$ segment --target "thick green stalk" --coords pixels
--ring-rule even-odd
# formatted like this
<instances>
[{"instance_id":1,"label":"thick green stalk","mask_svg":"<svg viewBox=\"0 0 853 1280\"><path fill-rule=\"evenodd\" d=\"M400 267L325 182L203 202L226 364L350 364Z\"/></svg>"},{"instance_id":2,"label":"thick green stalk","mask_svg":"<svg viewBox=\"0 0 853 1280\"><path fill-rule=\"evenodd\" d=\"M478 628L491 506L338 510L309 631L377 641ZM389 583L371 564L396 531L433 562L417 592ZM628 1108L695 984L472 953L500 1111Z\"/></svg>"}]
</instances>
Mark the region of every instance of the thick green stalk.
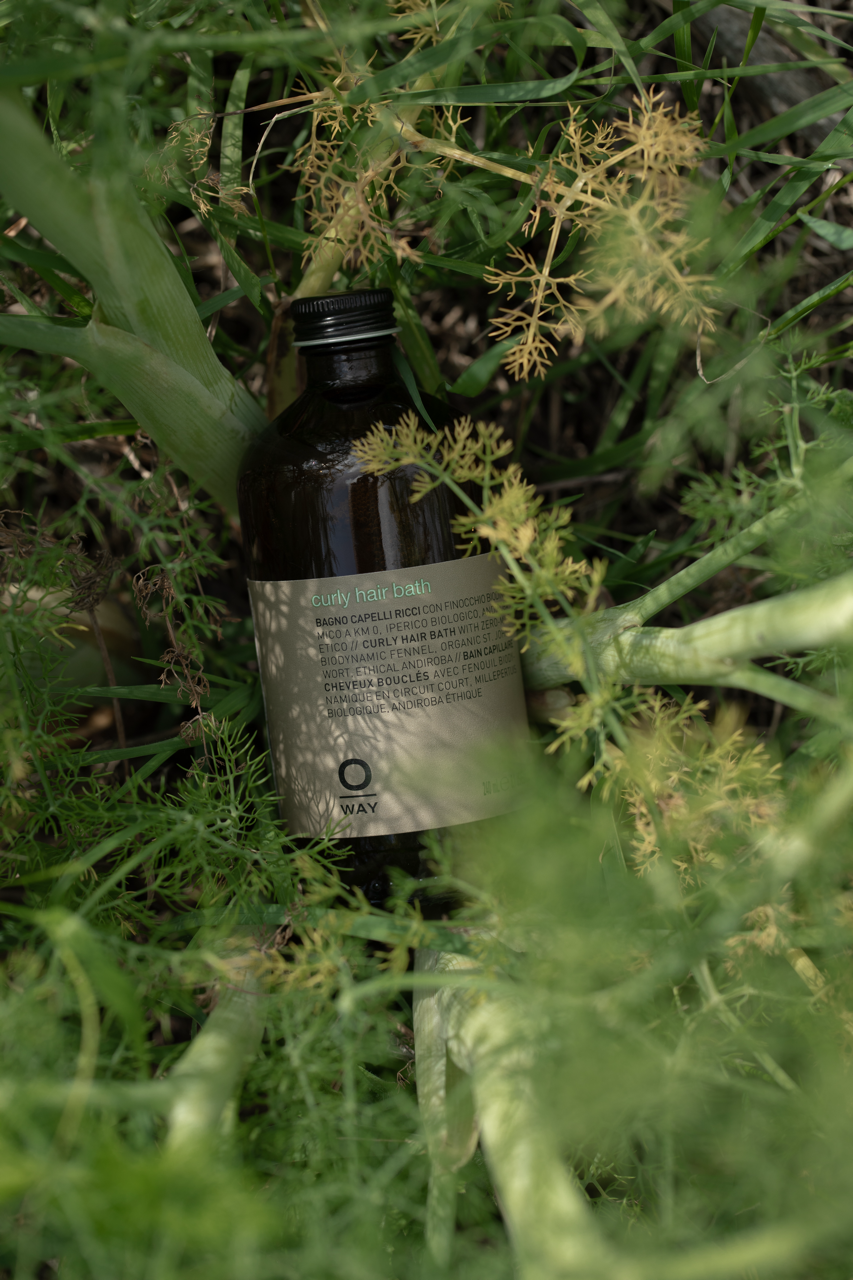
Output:
<instances>
[{"instance_id":1,"label":"thick green stalk","mask_svg":"<svg viewBox=\"0 0 853 1280\"><path fill-rule=\"evenodd\" d=\"M553 1121L537 1104L531 1072L537 1043L543 1032L520 993L502 996L478 986L475 972L468 987L443 985L431 990L420 989L421 998L431 1002L437 1028L433 1039L442 1040L456 1065L470 1075L480 1128L481 1146L490 1169L503 1217L517 1257L519 1280L701 1280L735 1280L750 1267L777 1268L783 1261L802 1257L821 1237L821 1225L794 1224L756 1232L749 1230L723 1242L651 1257L617 1252L603 1237L583 1190L564 1163L554 1137ZM470 959L449 953L419 952L415 967L422 971L448 972L471 968ZM850 806L852 770L845 775L829 826L835 824ZM761 1054L762 1063L788 1092L793 1083L772 1060ZM420 1097L422 1062L428 1075L428 1057L416 1044ZM712 985L706 993L714 1005ZM729 1017L723 1004L720 1016Z\"/></svg>"},{"instance_id":2,"label":"thick green stalk","mask_svg":"<svg viewBox=\"0 0 853 1280\"><path fill-rule=\"evenodd\" d=\"M119 291L112 283L104 254L95 231L92 195L86 184L48 143L21 95L17 91L3 90L0 94L0 189L12 205L29 219L65 258L72 262L96 290L102 305L114 325L127 329L131 327Z\"/></svg>"},{"instance_id":3,"label":"thick green stalk","mask_svg":"<svg viewBox=\"0 0 853 1280\"><path fill-rule=\"evenodd\" d=\"M74 1141L84 1112L97 1066L98 1049L100 1033L100 1019L97 1001L86 971L70 946L58 946L58 951L77 995L80 1011L81 1035L76 1072L55 1136L56 1144L60 1150L67 1150Z\"/></svg>"},{"instance_id":4,"label":"thick green stalk","mask_svg":"<svg viewBox=\"0 0 853 1280\"><path fill-rule=\"evenodd\" d=\"M540 1031L519 999L477 993L475 977L470 989L442 986L420 995L432 1003L448 1053L458 1068L470 1076L483 1150L495 1184L505 1222L518 1259L520 1280L562 1280L621 1275L620 1267L599 1232L582 1188L566 1167L554 1139L553 1127L537 1105L530 1069ZM426 953L418 956L417 967L442 972L471 968L470 958L449 954ZM417 1057L420 1099L421 1059Z\"/></svg>"},{"instance_id":5,"label":"thick green stalk","mask_svg":"<svg viewBox=\"0 0 853 1280\"><path fill-rule=\"evenodd\" d=\"M839 699L824 694L804 684L778 675L754 664L748 664L737 668L727 678L714 681L715 685L741 689L752 692L787 706L810 718L824 718L845 730L848 736L853 735L853 717L848 706Z\"/></svg>"},{"instance_id":6,"label":"thick green stalk","mask_svg":"<svg viewBox=\"0 0 853 1280\"><path fill-rule=\"evenodd\" d=\"M158 441L182 469L231 511L236 510L236 477L240 461L253 434L252 427L193 377L185 368L131 334L104 324L95 317L87 326L71 326L25 317L0 315L0 343L72 357L89 370L123 402L136 421Z\"/></svg>"},{"instance_id":7,"label":"thick green stalk","mask_svg":"<svg viewBox=\"0 0 853 1280\"><path fill-rule=\"evenodd\" d=\"M426 1135L431 1164L427 1203L426 1242L431 1255L440 1266L447 1267L451 1259L457 1195L455 1173L469 1161L477 1145L478 1132L469 1093L458 1069L448 1057L446 1038L438 1005L438 991L415 989L413 1004L413 1022L416 1055L418 1104ZM465 966L458 956L450 957L435 951L419 949L415 957L415 972L427 972Z\"/></svg>"},{"instance_id":8,"label":"thick green stalk","mask_svg":"<svg viewBox=\"0 0 853 1280\"><path fill-rule=\"evenodd\" d=\"M222 984L216 1008L171 1073L170 1080L179 1085L180 1091L169 1112L167 1146L168 1151L182 1151L210 1143L215 1138L224 1115L248 1064L257 1049L263 1029L262 997L257 981L249 975L236 976L234 986Z\"/></svg>"},{"instance_id":9,"label":"thick green stalk","mask_svg":"<svg viewBox=\"0 0 853 1280\"><path fill-rule=\"evenodd\" d=\"M446 1044L436 1003L436 992L415 990L413 1001L413 1024L416 1061L418 1106L425 1132L430 1159L430 1177L428 1189L425 1237L430 1254L439 1266L447 1268L451 1259L452 1240L455 1227L456 1189L453 1174L445 1168L440 1158L446 1130ZM426 971L435 967L440 953L420 949L415 953L415 971Z\"/></svg>"},{"instance_id":10,"label":"thick green stalk","mask_svg":"<svg viewBox=\"0 0 853 1280\"><path fill-rule=\"evenodd\" d=\"M235 464L251 435L266 423L261 410L245 388L236 382L220 363L207 340L202 323L165 247L123 173L84 181L52 149L19 95L2 91L0 95L0 190L89 281L97 295L100 324L91 328L89 345L76 341L63 327L54 325L53 346L28 331L33 341L25 343L23 330L13 334L5 318L0 340L70 355L92 371L136 416L138 405L159 404L157 413L139 411L139 421L165 451L228 506L234 507ZM171 366L199 389L210 413L193 412L194 429L187 433L183 406L151 386ZM120 351L120 333L136 337Z\"/></svg>"},{"instance_id":11,"label":"thick green stalk","mask_svg":"<svg viewBox=\"0 0 853 1280\"><path fill-rule=\"evenodd\" d=\"M101 1081L93 1079L89 1084L84 1099L87 1109L123 1112L143 1109L166 1114L174 1101L176 1090L170 1081L164 1079L139 1081ZM16 1108L35 1106L61 1110L67 1108L68 1102L80 1088L78 1080L60 1081L46 1076L26 1079L0 1076L0 1105L6 1111Z\"/></svg>"},{"instance_id":12,"label":"thick green stalk","mask_svg":"<svg viewBox=\"0 0 853 1280\"><path fill-rule=\"evenodd\" d=\"M813 587L737 608L682 628L654 628L626 625L626 613L619 607L580 620L562 619L556 624L569 640L573 628L580 626L600 674L623 684L662 684L695 683L748 688L765 693L808 714L846 718L841 707L833 699L749 664L751 659L853 642L853 571ZM551 640L534 641L522 658L526 685L533 689L547 689L577 678Z\"/></svg>"},{"instance_id":13,"label":"thick green stalk","mask_svg":"<svg viewBox=\"0 0 853 1280\"><path fill-rule=\"evenodd\" d=\"M726 1241L710 1243L682 1251L674 1250L674 1255L659 1255L632 1264L629 1274L632 1280L744 1280L749 1277L789 1274L802 1261L827 1241L827 1222L816 1215L808 1225L801 1221L790 1224L776 1221L769 1227L752 1231L743 1231Z\"/></svg>"}]
</instances>

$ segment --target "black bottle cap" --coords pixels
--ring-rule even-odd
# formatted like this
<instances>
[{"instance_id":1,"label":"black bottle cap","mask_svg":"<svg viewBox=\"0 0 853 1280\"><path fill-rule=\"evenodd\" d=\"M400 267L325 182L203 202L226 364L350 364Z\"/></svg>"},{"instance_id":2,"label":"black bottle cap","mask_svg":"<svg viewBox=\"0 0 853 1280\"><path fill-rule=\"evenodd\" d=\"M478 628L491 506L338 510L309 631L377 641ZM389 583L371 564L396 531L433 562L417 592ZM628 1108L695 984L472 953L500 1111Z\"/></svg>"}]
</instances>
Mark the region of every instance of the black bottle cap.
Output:
<instances>
[{"instance_id":1,"label":"black bottle cap","mask_svg":"<svg viewBox=\"0 0 853 1280\"><path fill-rule=\"evenodd\" d=\"M310 347L375 338L393 334L398 331L393 310L393 294L390 288L336 293L299 299L292 303L291 312L294 322L294 347Z\"/></svg>"}]
</instances>

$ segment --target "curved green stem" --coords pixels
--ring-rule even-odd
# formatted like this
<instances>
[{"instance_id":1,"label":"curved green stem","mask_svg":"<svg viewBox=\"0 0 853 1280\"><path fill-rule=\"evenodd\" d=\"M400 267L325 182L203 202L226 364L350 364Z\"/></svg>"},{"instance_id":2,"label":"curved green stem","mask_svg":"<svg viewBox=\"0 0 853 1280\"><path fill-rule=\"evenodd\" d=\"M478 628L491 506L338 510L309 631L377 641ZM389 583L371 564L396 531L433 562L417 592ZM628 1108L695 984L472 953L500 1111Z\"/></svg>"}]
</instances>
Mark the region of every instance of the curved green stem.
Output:
<instances>
[{"instance_id":1,"label":"curved green stem","mask_svg":"<svg viewBox=\"0 0 853 1280\"><path fill-rule=\"evenodd\" d=\"M846 730L847 734L853 736L853 715L844 703L796 681L784 678L755 665L750 664L736 669L729 677L713 682L719 685L753 692L801 712L805 716L825 719Z\"/></svg>"},{"instance_id":2,"label":"curved green stem","mask_svg":"<svg viewBox=\"0 0 853 1280\"><path fill-rule=\"evenodd\" d=\"M464 1086L462 1075L448 1056L446 1038L439 1009L436 990L416 989L414 993L413 1018L417 1072L417 1096L431 1162L425 1233L428 1250L438 1265L448 1267L451 1258L453 1234L455 1229L456 1192L455 1172L471 1159L477 1143L478 1134L469 1091ZM415 972L424 973L460 966L460 958L421 948L415 953ZM470 966L471 962L466 960L461 967Z\"/></svg>"},{"instance_id":3,"label":"curved green stem","mask_svg":"<svg viewBox=\"0 0 853 1280\"><path fill-rule=\"evenodd\" d=\"M78 1131L97 1066L98 1049L100 1036L100 1021L98 1003L85 969L70 946L58 946L58 951L75 991L80 1009L81 1035L75 1076L54 1138L59 1149L65 1151L70 1147Z\"/></svg>"},{"instance_id":4,"label":"curved green stem","mask_svg":"<svg viewBox=\"0 0 853 1280\"><path fill-rule=\"evenodd\" d=\"M473 974L470 987L437 987L432 996L449 1055L458 1068L470 1076L483 1149L497 1191L504 1220L516 1252L521 1280L566 1280L570 1277L616 1277L624 1273L598 1228L582 1189L561 1158L552 1125L543 1122L530 1072L534 1047L541 1029L516 996L486 996ZM431 959L430 967L441 972L472 968L469 958L444 953Z\"/></svg>"},{"instance_id":5,"label":"curved green stem","mask_svg":"<svg viewBox=\"0 0 853 1280\"><path fill-rule=\"evenodd\" d=\"M263 1030L262 996L258 982L247 974L236 986L221 986L218 1005L171 1073L170 1079L181 1088L170 1110L167 1149L173 1152L212 1142L249 1061L257 1049Z\"/></svg>"},{"instance_id":6,"label":"curved green stem","mask_svg":"<svg viewBox=\"0 0 853 1280\"><path fill-rule=\"evenodd\" d=\"M637 600L618 607L617 611L626 619L626 625L640 625L668 606L771 538L792 519L807 512L810 496L804 494L771 512L644 595ZM853 479L853 459L849 459L838 469L835 479L843 483Z\"/></svg>"}]
</instances>

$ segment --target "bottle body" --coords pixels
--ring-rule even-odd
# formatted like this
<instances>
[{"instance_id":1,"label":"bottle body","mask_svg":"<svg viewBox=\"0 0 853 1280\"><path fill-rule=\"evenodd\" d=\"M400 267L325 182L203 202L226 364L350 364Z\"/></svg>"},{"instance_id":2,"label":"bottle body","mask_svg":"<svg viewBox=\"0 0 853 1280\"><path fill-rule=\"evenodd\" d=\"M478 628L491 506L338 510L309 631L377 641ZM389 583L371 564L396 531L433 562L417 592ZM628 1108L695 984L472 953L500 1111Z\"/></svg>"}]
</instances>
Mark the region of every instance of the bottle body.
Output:
<instances>
[{"instance_id":1,"label":"bottle body","mask_svg":"<svg viewBox=\"0 0 853 1280\"><path fill-rule=\"evenodd\" d=\"M441 489L414 504L409 502L412 473L380 478L364 474L351 449L378 421L390 429L414 405L395 374L389 342L373 350L346 345L307 359L309 387L255 442L244 459L238 484L240 510L250 581L271 583L336 578L351 574L371 574L452 560L458 555L451 530L448 495ZM382 894L382 869L390 864L417 875L422 833L414 831L345 839L351 857L344 876L351 882L373 887L370 898ZM341 616L343 610L322 607L317 616ZM275 779L281 795L285 779Z\"/></svg>"},{"instance_id":2,"label":"bottle body","mask_svg":"<svg viewBox=\"0 0 853 1280\"><path fill-rule=\"evenodd\" d=\"M306 355L308 390L251 445L241 469L238 489L270 743L282 814L294 835L318 836L333 825L349 855L342 875L379 903L388 893L382 870L389 865L418 874L422 829L472 820L511 807L505 787L479 777L476 752L494 736L524 736L526 727L517 653L488 609L498 568L491 557L460 559L451 526L451 500L443 486L411 503L414 468L401 468L387 476L366 475L352 453L354 445L378 423L390 430L414 404L394 371L392 342L385 336L373 342L332 343ZM438 421L447 408L435 401L429 408Z\"/></svg>"}]
</instances>

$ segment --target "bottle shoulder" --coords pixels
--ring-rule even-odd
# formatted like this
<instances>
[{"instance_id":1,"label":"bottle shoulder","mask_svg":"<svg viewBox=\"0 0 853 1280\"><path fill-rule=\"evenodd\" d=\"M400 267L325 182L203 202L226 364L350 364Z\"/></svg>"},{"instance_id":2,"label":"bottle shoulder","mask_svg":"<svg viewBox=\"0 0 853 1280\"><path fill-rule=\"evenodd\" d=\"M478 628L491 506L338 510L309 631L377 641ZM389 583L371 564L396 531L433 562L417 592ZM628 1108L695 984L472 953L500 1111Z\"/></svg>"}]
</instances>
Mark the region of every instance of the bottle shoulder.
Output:
<instances>
[{"instance_id":1,"label":"bottle shoulder","mask_svg":"<svg viewBox=\"0 0 853 1280\"><path fill-rule=\"evenodd\" d=\"M340 463L351 455L352 444L365 435L378 423L392 428L404 413L416 408L402 384L392 383L384 387L370 388L306 390L250 443L241 464L240 477L260 470L266 472L271 468L311 467L321 463Z\"/></svg>"}]
</instances>

